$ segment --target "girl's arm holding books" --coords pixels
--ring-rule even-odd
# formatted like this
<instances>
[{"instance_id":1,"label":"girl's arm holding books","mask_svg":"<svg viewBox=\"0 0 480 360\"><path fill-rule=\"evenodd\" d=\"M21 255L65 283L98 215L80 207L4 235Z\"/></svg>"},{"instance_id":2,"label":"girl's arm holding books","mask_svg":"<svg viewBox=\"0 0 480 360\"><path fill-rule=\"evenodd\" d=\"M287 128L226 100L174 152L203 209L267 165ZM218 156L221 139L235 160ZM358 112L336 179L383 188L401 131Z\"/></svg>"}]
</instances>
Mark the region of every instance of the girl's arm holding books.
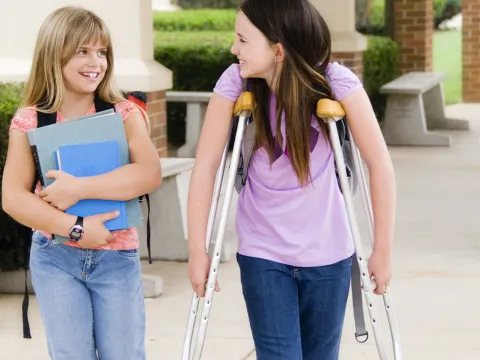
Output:
<instances>
[{"instance_id":1,"label":"girl's arm holding books","mask_svg":"<svg viewBox=\"0 0 480 360\"><path fill-rule=\"evenodd\" d=\"M129 115L128 119L124 122L130 154L130 163L108 173L92 177L76 178L61 171L51 171L46 176L55 178L55 182L41 192L43 199L58 208L63 210L73 205L80 200L85 199L129 200L150 192L161 185L162 177L159 157L156 149L151 140L143 119L139 112L134 112Z\"/></svg>"},{"instance_id":2,"label":"girl's arm holding books","mask_svg":"<svg viewBox=\"0 0 480 360\"><path fill-rule=\"evenodd\" d=\"M2 209L14 219L25 226L52 234L68 237L69 230L76 220L76 216L69 215L53 207L31 192L35 174L35 168L28 138L24 132L15 129L10 131L9 142L2 183ZM103 223L118 216L112 213L108 213L85 218L84 226L87 230L82 241L84 245L94 247L107 242L113 235L104 227Z\"/></svg>"}]
</instances>

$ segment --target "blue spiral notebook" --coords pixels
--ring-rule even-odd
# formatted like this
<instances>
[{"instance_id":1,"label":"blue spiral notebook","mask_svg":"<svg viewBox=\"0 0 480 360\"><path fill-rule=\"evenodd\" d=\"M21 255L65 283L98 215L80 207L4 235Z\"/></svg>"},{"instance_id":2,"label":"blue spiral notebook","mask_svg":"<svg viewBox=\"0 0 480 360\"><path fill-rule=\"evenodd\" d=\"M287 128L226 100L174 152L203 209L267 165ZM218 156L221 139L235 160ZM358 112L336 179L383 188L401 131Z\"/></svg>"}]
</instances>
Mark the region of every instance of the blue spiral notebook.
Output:
<instances>
[{"instance_id":1,"label":"blue spiral notebook","mask_svg":"<svg viewBox=\"0 0 480 360\"><path fill-rule=\"evenodd\" d=\"M119 151L120 166L130 163L129 150L123 122L121 115L110 110L107 110L87 116L30 130L27 133L40 181L43 188L51 184L55 179L46 178L45 175L49 170L57 169L57 163L55 153L61 146L78 145L82 144L115 141L118 143ZM126 215L129 228L143 225L143 217L138 197L125 201ZM54 243L59 243L69 240L56 234L53 239Z\"/></svg>"},{"instance_id":2,"label":"blue spiral notebook","mask_svg":"<svg viewBox=\"0 0 480 360\"><path fill-rule=\"evenodd\" d=\"M60 146L55 152L55 156L58 170L62 171L77 177L86 177L100 175L116 169L120 167L120 149L117 141L107 141L103 142L87 143L73 145L68 145ZM120 230L128 228L125 202L123 201L96 199L83 199L65 211L68 214L85 217L93 215L106 213L117 210L121 213L117 218L109 220L105 222L105 227L111 231L116 230Z\"/></svg>"}]
</instances>

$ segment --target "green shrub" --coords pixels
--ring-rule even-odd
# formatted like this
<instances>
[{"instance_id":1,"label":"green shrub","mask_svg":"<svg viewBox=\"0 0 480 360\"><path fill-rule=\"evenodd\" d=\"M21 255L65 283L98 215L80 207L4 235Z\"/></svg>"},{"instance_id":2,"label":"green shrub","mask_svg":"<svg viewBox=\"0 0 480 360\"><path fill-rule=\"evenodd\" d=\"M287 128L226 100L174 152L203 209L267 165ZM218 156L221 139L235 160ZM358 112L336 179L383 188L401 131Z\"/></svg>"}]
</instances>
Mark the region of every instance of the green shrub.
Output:
<instances>
[{"instance_id":1,"label":"green shrub","mask_svg":"<svg viewBox=\"0 0 480 360\"><path fill-rule=\"evenodd\" d=\"M173 71L173 89L179 91L212 91L216 82L224 70L237 59L230 51L234 38L234 32L179 32L173 33L155 32L155 59L162 64ZM186 104L167 102L167 135L170 145L179 146L185 143L185 122Z\"/></svg>"},{"instance_id":2,"label":"green shrub","mask_svg":"<svg viewBox=\"0 0 480 360\"><path fill-rule=\"evenodd\" d=\"M364 34L378 35L383 34L385 25L385 0L374 0L372 6L367 26L357 26L358 31ZM450 19L461 11L461 0L434 0L434 21L432 26L436 29L441 22Z\"/></svg>"},{"instance_id":3,"label":"green shrub","mask_svg":"<svg viewBox=\"0 0 480 360\"><path fill-rule=\"evenodd\" d=\"M210 8L223 8L228 9L237 8L240 3L240 0L176 0L173 2L182 8L187 9Z\"/></svg>"},{"instance_id":4,"label":"green shrub","mask_svg":"<svg viewBox=\"0 0 480 360\"><path fill-rule=\"evenodd\" d=\"M154 12L153 17L153 22L154 30L167 31L167 32L174 31L234 31L236 12L235 10L213 9L201 9L197 10L186 10L170 12Z\"/></svg>"},{"instance_id":5,"label":"green shrub","mask_svg":"<svg viewBox=\"0 0 480 360\"><path fill-rule=\"evenodd\" d=\"M364 53L364 87L370 98L378 120L382 122L386 104L386 95L380 94L379 90L382 85L393 80L399 76L399 49L396 43L389 38L385 37L377 37L369 36L367 49Z\"/></svg>"},{"instance_id":6,"label":"green shrub","mask_svg":"<svg viewBox=\"0 0 480 360\"><path fill-rule=\"evenodd\" d=\"M0 209L0 271L4 271L13 270L23 266L24 262L23 255L23 248L22 248L25 231L28 231L28 229L16 222L4 212ZM18 84L0 84L0 184L3 179L3 172L8 143L8 131L12 117L17 109L22 89L22 86ZM0 204L1 202L1 192L0 194Z\"/></svg>"},{"instance_id":7,"label":"green shrub","mask_svg":"<svg viewBox=\"0 0 480 360\"><path fill-rule=\"evenodd\" d=\"M236 61L236 57L229 52L235 35L231 32L179 32L175 33L155 32L155 59L173 71L173 90L192 91L212 91L218 78L227 67ZM383 119L385 107L385 96L379 93L379 88L384 84L394 79L398 74L398 48L393 41L385 37L368 37L368 48L364 55L364 82L365 88L370 97L379 121ZM179 146L185 143L185 104L167 102L167 124L169 144L175 146Z\"/></svg>"},{"instance_id":8,"label":"green shrub","mask_svg":"<svg viewBox=\"0 0 480 360\"><path fill-rule=\"evenodd\" d=\"M381 35L384 33L385 23L385 5L384 1L374 1L371 10L370 15L368 19L368 23L365 27L357 26L357 30L365 34L377 35Z\"/></svg>"}]
</instances>

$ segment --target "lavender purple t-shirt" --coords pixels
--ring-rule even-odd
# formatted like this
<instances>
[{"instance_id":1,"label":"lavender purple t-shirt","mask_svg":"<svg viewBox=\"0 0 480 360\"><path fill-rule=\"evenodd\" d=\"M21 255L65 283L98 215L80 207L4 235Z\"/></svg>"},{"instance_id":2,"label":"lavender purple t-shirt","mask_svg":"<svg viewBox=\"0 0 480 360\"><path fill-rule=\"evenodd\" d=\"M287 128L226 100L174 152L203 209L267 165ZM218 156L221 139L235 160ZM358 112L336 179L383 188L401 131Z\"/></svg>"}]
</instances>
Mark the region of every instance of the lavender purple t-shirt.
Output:
<instances>
[{"instance_id":1,"label":"lavender purple t-shirt","mask_svg":"<svg viewBox=\"0 0 480 360\"><path fill-rule=\"evenodd\" d=\"M296 175L285 153L285 142L276 159L271 166L266 149L260 148L252 154L246 185L240 193L237 205L236 228L238 236L238 252L243 255L261 258L299 267L320 266L334 263L353 255L354 248L346 211L342 196L336 180L333 153L319 127L316 119L312 117L312 128L310 166L312 180L304 189L299 185ZM352 71L336 62L327 66L327 74L336 99L340 101L363 85L360 80ZM238 64L233 64L221 75L213 91L230 100L235 102L242 91L242 80ZM275 134L275 97L272 93L270 107L272 133ZM284 118L282 116L282 138L286 139Z\"/></svg>"}]
</instances>

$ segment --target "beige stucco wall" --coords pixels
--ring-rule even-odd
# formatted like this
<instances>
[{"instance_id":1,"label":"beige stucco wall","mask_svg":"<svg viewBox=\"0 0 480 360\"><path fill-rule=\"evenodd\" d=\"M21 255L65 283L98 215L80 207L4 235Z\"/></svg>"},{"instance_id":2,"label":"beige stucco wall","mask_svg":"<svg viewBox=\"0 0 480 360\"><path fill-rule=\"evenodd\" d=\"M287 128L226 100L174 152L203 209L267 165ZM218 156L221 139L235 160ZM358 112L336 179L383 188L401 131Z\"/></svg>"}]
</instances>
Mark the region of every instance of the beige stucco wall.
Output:
<instances>
[{"instance_id":1,"label":"beige stucco wall","mask_svg":"<svg viewBox=\"0 0 480 360\"><path fill-rule=\"evenodd\" d=\"M323 16L331 32L332 38L332 52L359 52L367 49L366 38L355 30L355 0L310 0Z\"/></svg>"},{"instance_id":2,"label":"beige stucco wall","mask_svg":"<svg viewBox=\"0 0 480 360\"><path fill-rule=\"evenodd\" d=\"M112 34L115 54L116 58L115 69L117 83L124 91L137 90L149 92L170 89L172 85L172 76L171 71L153 60L152 0L15 0L11 1L0 0L0 65L0 82L24 81L28 75L37 34L38 30L46 16L58 7L69 5L82 6L95 12L106 22Z\"/></svg>"}]
</instances>

